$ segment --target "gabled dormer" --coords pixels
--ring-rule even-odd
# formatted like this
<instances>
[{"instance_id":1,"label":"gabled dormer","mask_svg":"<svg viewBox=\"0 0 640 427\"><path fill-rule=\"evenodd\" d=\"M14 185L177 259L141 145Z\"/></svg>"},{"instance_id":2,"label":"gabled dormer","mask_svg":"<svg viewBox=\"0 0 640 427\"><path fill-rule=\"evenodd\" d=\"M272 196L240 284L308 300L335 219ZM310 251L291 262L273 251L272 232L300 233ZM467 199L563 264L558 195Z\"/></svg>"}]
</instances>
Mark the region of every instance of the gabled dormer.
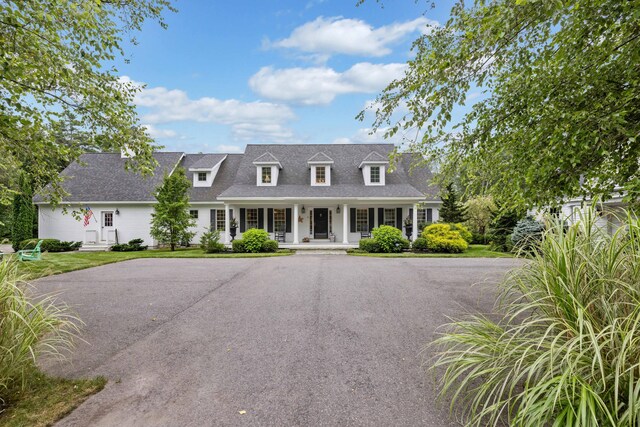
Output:
<instances>
[{"instance_id":1,"label":"gabled dormer","mask_svg":"<svg viewBox=\"0 0 640 427\"><path fill-rule=\"evenodd\" d=\"M211 187L219 170L222 163L226 158L227 154L206 154L189 167L189 172L193 174L193 187Z\"/></svg>"},{"instance_id":2,"label":"gabled dormer","mask_svg":"<svg viewBox=\"0 0 640 427\"><path fill-rule=\"evenodd\" d=\"M334 161L323 152L318 152L307 161L310 171L310 182L312 186L331 186L331 172Z\"/></svg>"},{"instance_id":3,"label":"gabled dormer","mask_svg":"<svg viewBox=\"0 0 640 427\"><path fill-rule=\"evenodd\" d=\"M365 185L370 186L385 186L386 170L389 164L388 158L376 152L370 152L360 164L359 167L362 171Z\"/></svg>"},{"instance_id":4,"label":"gabled dormer","mask_svg":"<svg viewBox=\"0 0 640 427\"><path fill-rule=\"evenodd\" d=\"M254 160L253 163L256 167L256 182L257 186L276 186L278 180L279 172L282 168L281 164L271 153L267 152Z\"/></svg>"}]
</instances>

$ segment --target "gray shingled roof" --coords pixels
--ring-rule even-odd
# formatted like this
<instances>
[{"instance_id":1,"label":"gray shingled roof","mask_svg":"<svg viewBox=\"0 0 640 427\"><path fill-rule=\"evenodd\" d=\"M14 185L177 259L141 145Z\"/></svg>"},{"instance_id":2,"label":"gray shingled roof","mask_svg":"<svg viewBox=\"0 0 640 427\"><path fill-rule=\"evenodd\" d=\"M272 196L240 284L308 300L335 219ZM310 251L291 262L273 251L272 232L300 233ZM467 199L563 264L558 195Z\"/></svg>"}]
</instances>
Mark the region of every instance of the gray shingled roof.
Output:
<instances>
[{"instance_id":1,"label":"gray shingled roof","mask_svg":"<svg viewBox=\"0 0 640 427\"><path fill-rule=\"evenodd\" d=\"M333 163L333 159L332 159L323 152L319 152L317 153L307 160L308 163Z\"/></svg>"},{"instance_id":2,"label":"gray shingled roof","mask_svg":"<svg viewBox=\"0 0 640 427\"><path fill-rule=\"evenodd\" d=\"M234 185L222 193L219 197L240 197L244 198L261 197L422 197L423 193L411 183L418 183L418 177L412 178L408 175L403 165L399 165L395 171L387 174L385 186L365 186L361 170L358 165L373 152L379 153L379 159L387 160L394 148L393 144L273 144L268 145L269 153L280 159L282 166L276 186L256 186L256 167L251 159L255 159L265 151L265 146L249 144L246 148L244 157L239 166ZM331 186L311 186L309 170L306 161L320 150L335 161L332 168Z\"/></svg>"},{"instance_id":3,"label":"gray shingled roof","mask_svg":"<svg viewBox=\"0 0 640 427\"><path fill-rule=\"evenodd\" d=\"M270 152L266 152L255 159L254 159L253 163L279 163L278 159L271 153Z\"/></svg>"},{"instance_id":4,"label":"gray shingled roof","mask_svg":"<svg viewBox=\"0 0 640 427\"><path fill-rule=\"evenodd\" d=\"M226 154L202 154L200 158L195 162L188 167L188 169L211 169L227 156Z\"/></svg>"},{"instance_id":5,"label":"gray shingled roof","mask_svg":"<svg viewBox=\"0 0 640 427\"><path fill-rule=\"evenodd\" d=\"M78 161L68 166L61 174L64 178L62 186L69 195L63 199L67 202L124 201L154 201L155 189L162 183L164 172L169 173L178 163L183 153L177 152L156 152L153 157L159 162L152 176L144 176L125 169L125 158L121 158L120 153L93 153L83 154ZM45 201L41 195L35 195L34 202L40 202Z\"/></svg>"},{"instance_id":6,"label":"gray shingled roof","mask_svg":"<svg viewBox=\"0 0 640 427\"><path fill-rule=\"evenodd\" d=\"M248 145L244 154L186 154L174 152L160 152L153 154L159 164L153 176L146 177L124 170L125 160L117 153L95 153L82 155L79 163L73 163L61 173L66 179L62 185L71 196L65 198L65 202L130 201L154 201L154 191L161 184L164 172L169 172L178 164L188 170L196 165L215 165L214 160L226 156L211 187L196 187L190 189L190 199L194 202L212 202L221 197L272 197L276 198L291 197L303 198L314 197L340 198L371 197L389 198L402 197L437 199L438 187L430 183L433 175L420 156L406 153L400 156L393 172L387 173L385 186L365 186L359 164L374 151L380 156L377 161L386 160L395 147L391 144L345 144L341 145L311 144L270 145ZM267 159L281 159L282 168L280 172L277 186L256 186L256 166L252 162L265 154L265 149L269 149ZM330 186L311 186L307 162L320 153L334 161ZM38 202L44 201L39 195L33 199Z\"/></svg>"}]
</instances>

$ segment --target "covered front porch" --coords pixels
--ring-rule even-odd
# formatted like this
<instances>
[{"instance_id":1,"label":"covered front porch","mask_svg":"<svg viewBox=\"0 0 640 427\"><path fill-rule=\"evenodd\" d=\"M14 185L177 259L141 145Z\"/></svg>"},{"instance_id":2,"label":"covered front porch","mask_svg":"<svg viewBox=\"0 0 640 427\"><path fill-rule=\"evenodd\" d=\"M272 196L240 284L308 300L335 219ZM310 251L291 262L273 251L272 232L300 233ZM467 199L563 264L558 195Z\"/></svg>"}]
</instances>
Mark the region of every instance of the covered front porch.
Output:
<instances>
[{"instance_id":1,"label":"covered front porch","mask_svg":"<svg viewBox=\"0 0 640 427\"><path fill-rule=\"evenodd\" d=\"M292 202L283 200L249 200L226 202L224 206L225 212L224 242L229 245L233 239L241 239L244 232L250 228L265 229L274 240L278 240L282 248L302 249L307 247L317 249L344 249L357 247L360 239L370 233L372 229L384 224L399 228L407 237L406 219L410 218L414 224L437 221L437 202L432 205L416 199L404 200L390 199L366 200L296 200ZM413 241L417 236L417 227L411 227L409 236ZM238 225L234 231L231 227L232 221ZM235 237L231 236L235 230Z\"/></svg>"}]
</instances>

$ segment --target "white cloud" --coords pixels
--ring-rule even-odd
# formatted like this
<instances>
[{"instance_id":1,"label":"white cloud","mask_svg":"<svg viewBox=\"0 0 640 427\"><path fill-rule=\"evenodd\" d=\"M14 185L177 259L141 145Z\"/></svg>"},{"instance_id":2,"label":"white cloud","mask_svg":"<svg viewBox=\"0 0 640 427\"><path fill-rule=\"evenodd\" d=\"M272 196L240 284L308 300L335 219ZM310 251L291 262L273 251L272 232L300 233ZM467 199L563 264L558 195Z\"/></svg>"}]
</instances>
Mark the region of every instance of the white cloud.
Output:
<instances>
[{"instance_id":1,"label":"white cloud","mask_svg":"<svg viewBox=\"0 0 640 427\"><path fill-rule=\"evenodd\" d=\"M284 48L291 48L306 52L330 54L343 54L379 57L391 53L390 46L401 41L408 35L419 31L426 33L429 29L428 25L438 25L437 21L430 20L424 17L420 17L410 21L392 24L375 28L361 20L338 17L318 18L295 29L288 38L269 43L266 46Z\"/></svg>"},{"instance_id":2,"label":"white cloud","mask_svg":"<svg viewBox=\"0 0 640 427\"><path fill-rule=\"evenodd\" d=\"M163 139L168 138L166 139L176 138L179 136L178 133L173 130L167 129L160 129L150 124L146 124L142 126L144 126L147 132L152 138L157 139Z\"/></svg>"},{"instance_id":3,"label":"white cloud","mask_svg":"<svg viewBox=\"0 0 640 427\"><path fill-rule=\"evenodd\" d=\"M211 123L230 126L233 137L237 139L246 140L254 139L264 141L283 142L294 137L293 132L286 127L287 123L295 118L293 111L285 105L259 101L245 102L234 99L222 100L211 97L204 97L196 99L190 99L185 91L161 87L143 88L135 97L134 102L137 106L147 109L142 117L145 123L149 123L155 131L153 125L183 121L206 123ZM125 76L120 80L142 86L142 84L131 80Z\"/></svg>"},{"instance_id":4,"label":"white cloud","mask_svg":"<svg viewBox=\"0 0 640 427\"><path fill-rule=\"evenodd\" d=\"M384 136L390 128L386 127L379 128L375 133L372 132L372 128L362 128L357 130L355 134L350 137L341 137L334 139L333 144L357 143L391 143L398 146L411 143L415 140L417 132L414 130L404 131L400 131L390 138L385 138Z\"/></svg>"},{"instance_id":5,"label":"white cloud","mask_svg":"<svg viewBox=\"0 0 640 427\"><path fill-rule=\"evenodd\" d=\"M402 77L407 64L394 63L388 64L373 64L365 62L355 64L349 69L341 73L327 67L274 69L273 67L264 67L249 79L249 86L261 96L275 100L306 105L318 105L329 104L337 95L353 93L374 93L378 92L395 79Z\"/></svg>"}]
</instances>

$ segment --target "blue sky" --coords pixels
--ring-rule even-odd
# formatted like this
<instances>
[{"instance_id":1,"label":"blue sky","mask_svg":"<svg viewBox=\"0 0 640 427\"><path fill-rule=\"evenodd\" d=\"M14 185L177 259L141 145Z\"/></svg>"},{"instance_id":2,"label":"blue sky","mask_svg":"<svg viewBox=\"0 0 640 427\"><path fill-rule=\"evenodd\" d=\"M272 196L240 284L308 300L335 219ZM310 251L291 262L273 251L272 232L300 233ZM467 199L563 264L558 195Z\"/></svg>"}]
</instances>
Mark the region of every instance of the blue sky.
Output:
<instances>
[{"instance_id":1,"label":"blue sky","mask_svg":"<svg viewBox=\"0 0 640 427\"><path fill-rule=\"evenodd\" d=\"M451 5L450 1L437 1L434 9L424 2L408 0L384 1L384 7L372 0L358 7L355 0L262 1L254 0L222 1L184 0L174 3L180 12L164 14L169 28L163 31L157 23L149 22L137 36L138 45L126 47L129 64L122 62L116 67L124 79L146 84L136 103L141 119L157 142L169 150L193 152L240 152L247 143L350 143L382 141L382 135L368 135L372 117L361 123L354 118L393 78L400 77L410 54L411 42L431 25L446 22Z\"/></svg>"}]
</instances>

